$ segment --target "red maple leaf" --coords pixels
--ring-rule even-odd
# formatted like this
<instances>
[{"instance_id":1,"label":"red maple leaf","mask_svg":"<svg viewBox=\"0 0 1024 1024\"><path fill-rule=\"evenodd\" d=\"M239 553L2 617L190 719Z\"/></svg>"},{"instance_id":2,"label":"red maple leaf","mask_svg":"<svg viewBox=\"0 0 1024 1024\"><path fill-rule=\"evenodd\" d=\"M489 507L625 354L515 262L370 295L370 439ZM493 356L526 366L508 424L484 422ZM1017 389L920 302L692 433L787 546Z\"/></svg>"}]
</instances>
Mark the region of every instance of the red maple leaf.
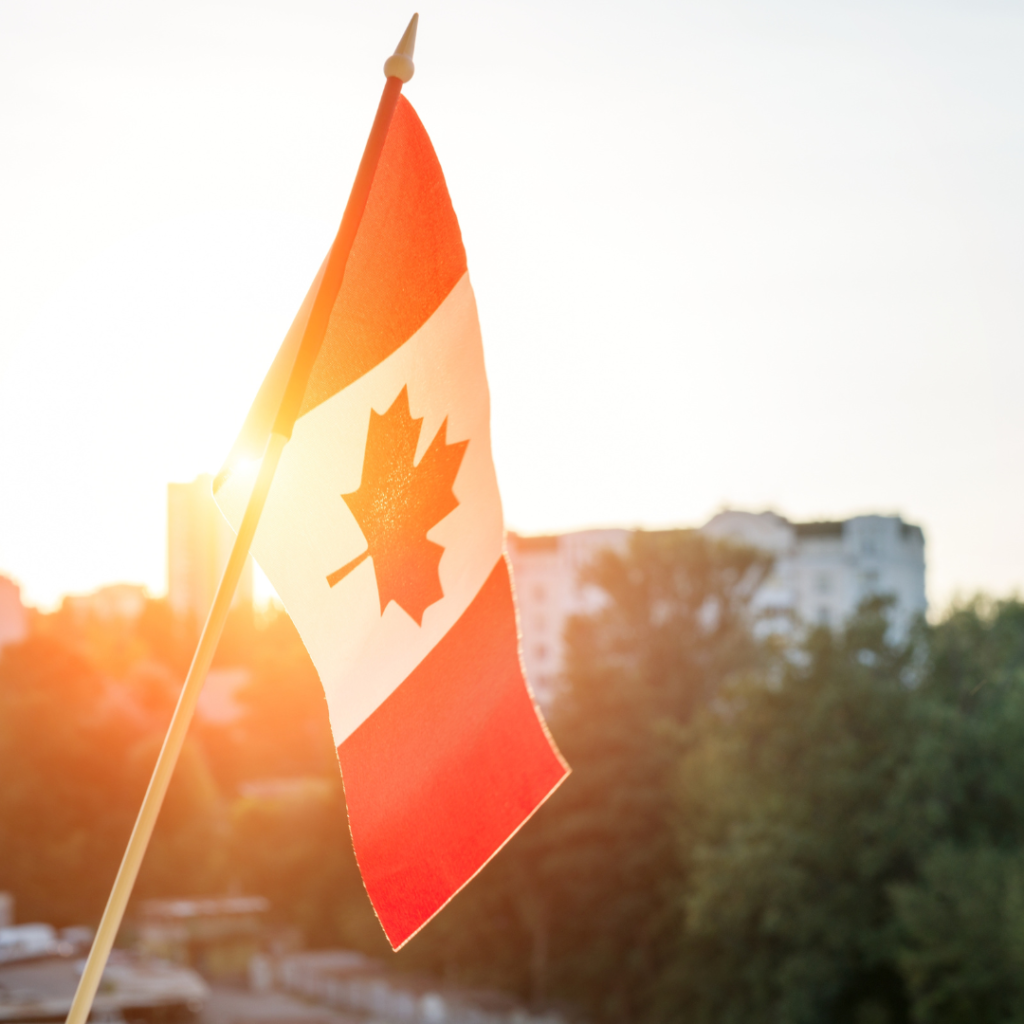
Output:
<instances>
[{"instance_id":1,"label":"red maple leaf","mask_svg":"<svg viewBox=\"0 0 1024 1024\"><path fill-rule=\"evenodd\" d=\"M392 599L421 626L424 609L444 597L439 576L439 563L444 547L427 539L426 533L459 505L452 488L469 441L446 444L446 418L418 465L413 463L423 420L410 417L407 388L403 388L391 407L382 415L371 409L360 489L342 496L360 526L368 546L367 551L326 578L331 588L369 556L373 561L382 613Z\"/></svg>"}]
</instances>

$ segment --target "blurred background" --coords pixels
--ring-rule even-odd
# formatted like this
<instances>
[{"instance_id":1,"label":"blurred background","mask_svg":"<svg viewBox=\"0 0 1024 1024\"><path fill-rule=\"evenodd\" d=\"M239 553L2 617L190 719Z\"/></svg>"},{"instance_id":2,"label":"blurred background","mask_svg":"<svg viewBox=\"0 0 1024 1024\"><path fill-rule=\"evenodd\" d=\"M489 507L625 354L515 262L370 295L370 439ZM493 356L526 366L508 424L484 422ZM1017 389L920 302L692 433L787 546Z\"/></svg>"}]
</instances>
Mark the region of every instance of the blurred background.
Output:
<instances>
[{"instance_id":1,"label":"blurred background","mask_svg":"<svg viewBox=\"0 0 1024 1024\"><path fill-rule=\"evenodd\" d=\"M399 955L388 953L351 855L339 775L319 683L298 637L258 567L246 575L121 938L124 964L178 964L178 995L115 1000L104 1012L127 1019L200 1013L225 1020L526 1020L767 1022L1012 1021L1024 1017L1024 542L1021 530L1024 348L1024 12L1009 2L520 2L423 7L410 98L434 140L461 223L482 318L495 440L529 681L575 774L478 879ZM0 894L0 1020L43 1019L50 966L74 963L101 911L230 542L208 487L335 232L393 48L412 11L392 3L7 3L0 6Z\"/></svg>"}]
</instances>

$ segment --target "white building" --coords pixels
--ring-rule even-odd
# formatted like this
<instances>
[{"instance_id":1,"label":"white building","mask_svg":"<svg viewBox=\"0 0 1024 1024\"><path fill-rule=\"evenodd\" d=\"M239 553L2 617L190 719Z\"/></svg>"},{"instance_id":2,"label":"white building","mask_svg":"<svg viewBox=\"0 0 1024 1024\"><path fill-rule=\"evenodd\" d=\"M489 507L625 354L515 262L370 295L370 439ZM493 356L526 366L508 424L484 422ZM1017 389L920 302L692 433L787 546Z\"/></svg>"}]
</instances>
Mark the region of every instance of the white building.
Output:
<instances>
[{"instance_id":1,"label":"white building","mask_svg":"<svg viewBox=\"0 0 1024 1024\"><path fill-rule=\"evenodd\" d=\"M773 571L753 600L754 609L770 627L784 628L793 622L834 627L842 625L866 598L876 595L893 596L892 624L894 635L904 636L912 623L926 612L924 537L921 528L906 523L898 516L864 515L843 521L793 523L772 512L754 513L723 510L701 529L706 535L764 549L774 556Z\"/></svg>"},{"instance_id":2,"label":"white building","mask_svg":"<svg viewBox=\"0 0 1024 1024\"><path fill-rule=\"evenodd\" d=\"M28 635L28 614L22 603L20 596L20 588L9 578L0 575L0 649L6 645L20 642Z\"/></svg>"},{"instance_id":3,"label":"white building","mask_svg":"<svg viewBox=\"0 0 1024 1024\"><path fill-rule=\"evenodd\" d=\"M212 476L202 474L190 483L172 483L168 485L168 600L173 611L179 616L192 619L201 625L212 605L214 596L233 544L235 535L212 498ZM236 589L233 607L252 606L252 563L249 559Z\"/></svg>"},{"instance_id":4,"label":"white building","mask_svg":"<svg viewBox=\"0 0 1024 1024\"><path fill-rule=\"evenodd\" d=\"M70 611L76 621L83 622L91 618L105 622L123 621L128 622L136 619L143 613L148 595L144 586L136 584L112 584L100 588L90 594L80 595L70 595L65 597L62 606Z\"/></svg>"},{"instance_id":5,"label":"white building","mask_svg":"<svg viewBox=\"0 0 1024 1024\"><path fill-rule=\"evenodd\" d=\"M522 637L522 654L527 677L538 701L547 704L553 695L553 686L564 664L564 629L570 616L592 612L598 607L600 599L598 591L580 584L580 573L601 550L610 549L621 553L627 549L630 532L624 529L604 529L549 536L523 537L510 533L507 538L507 551L511 562Z\"/></svg>"},{"instance_id":6,"label":"white building","mask_svg":"<svg viewBox=\"0 0 1024 1024\"><path fill-rule=\"evenodd\" d=\"M754 598L753 609L765 628L789 630L800 624L840 626L866 597L877 593L894 596L893 623L895 635L904 635L911 622L926 612L924 542L922 530L894 516L859 516L845 521L795 524L775 514L728 511L717 514L702 530L708 536L766 550L774 556L773 570ZM625 552L631 532L620 528L548 536L524 537L509 533L507 541L519 612L524 668L539 703L548 704L565 659L564 632L569 617L594 611L601 601L597 589L580 584L580 572L602 549Z\"/></svg>"}]
</instances>

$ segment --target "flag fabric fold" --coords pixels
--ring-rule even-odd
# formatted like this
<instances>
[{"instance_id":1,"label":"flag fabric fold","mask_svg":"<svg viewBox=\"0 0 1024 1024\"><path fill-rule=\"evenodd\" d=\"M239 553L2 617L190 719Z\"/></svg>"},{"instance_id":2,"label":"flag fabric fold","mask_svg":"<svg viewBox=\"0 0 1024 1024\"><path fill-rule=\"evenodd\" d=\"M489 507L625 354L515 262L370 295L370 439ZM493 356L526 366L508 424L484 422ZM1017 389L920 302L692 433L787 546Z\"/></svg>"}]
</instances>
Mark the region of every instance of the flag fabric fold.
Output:
<instances>
[{"instance_id":1,"label":"flag fabric fold","mask_svg":"<svg viewBox=\"0 0 1024 1024\"><path fill-rule=\"evenodd\" d=\"M399 948L466 884L560 784L568 773L533 703L522 671L512 586L503 552L504 526L491 452L489 397L478 318L458 224L432 144L405 97L398 102L324 338L251 548L279 594L311 655L323 683L343 777L354 848L369 896L392 946ZM237 530L255 474L250 460L264 448L320 282L317 276L257 396L238 441L214 483L216 501Z\"/></svg>"}]
</instances>

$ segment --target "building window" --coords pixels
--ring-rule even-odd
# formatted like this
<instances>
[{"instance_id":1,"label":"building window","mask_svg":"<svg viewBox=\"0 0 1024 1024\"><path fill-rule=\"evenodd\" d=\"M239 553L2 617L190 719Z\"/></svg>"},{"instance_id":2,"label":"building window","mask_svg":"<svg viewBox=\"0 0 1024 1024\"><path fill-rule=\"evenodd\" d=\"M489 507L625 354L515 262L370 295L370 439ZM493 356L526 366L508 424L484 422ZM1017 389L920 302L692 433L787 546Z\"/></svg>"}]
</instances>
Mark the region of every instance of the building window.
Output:
<instances>
[{"instance_id":1,"label":"building window","mask_svg":"<svg viewBox=\"0 0 1024 1024\"><path fill-rule=\"evenodd\" d=\"M816 582L816 588L818 593L827 594L831 591L831 576L827 573L819 573Z\"/></svg>"},{"instance_id":2,"label":"building window","mask_svg":"<svg viewBox=\"0 0 1024 1024\"><path fill-rule=\"evenodd\" d=\"M547 595L546 588L542 585L539 584L534 586L532 593L533 598L539 603L543 603L545 600Z\"/></svg>"},{"instance_id":3,"label":"building window","mask_svg":"<svg viewBox=\"0 0 1024 1024\"><path fill-rule=\"evenodd\" d=\"M546 661L548 654L548 647L542 643L534 646L533 650L534 658L538 661Z\"/></svg>"}]
</instances>

